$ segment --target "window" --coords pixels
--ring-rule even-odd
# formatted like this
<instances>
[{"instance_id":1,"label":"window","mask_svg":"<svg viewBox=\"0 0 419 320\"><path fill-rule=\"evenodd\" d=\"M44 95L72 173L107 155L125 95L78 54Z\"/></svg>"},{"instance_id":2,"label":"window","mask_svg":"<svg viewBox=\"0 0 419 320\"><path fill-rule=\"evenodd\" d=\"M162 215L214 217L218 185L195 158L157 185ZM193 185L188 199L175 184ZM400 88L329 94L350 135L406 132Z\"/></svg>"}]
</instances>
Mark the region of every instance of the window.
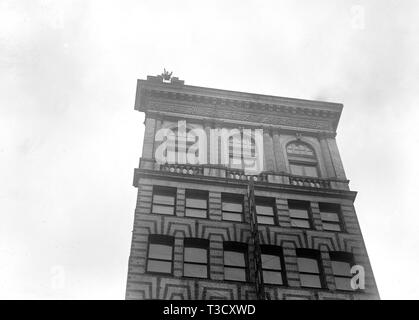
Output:
<instances>
[{"instance_id":1,"label":"window","mask_svg":"<svg viewBox=\"0 0 419 320\"><path fill-rule=\"evenodd\" d=\"M168 143L167 148L167 153L168 159L175 159L175 163L187 163L187 156L188 152L191 152L191 146L199 139L192 129L188 127L183 130L179 132L178 127L170 128L174 135L171 141L173 143ZM196 150L194 155L198 156L198 150ZM168 154L171 153L171 156Z\"/></svg>"},{"instance_id":2,"label":"window","mask_svg":"<svg viewBox=\"0 0 419 320\"><path fill-rule=\"evenodd\" d=\"M288 144L286 148L291 173L294 175L306 176L311 177L318 177L317 160L314 150L307 144L299 141L295 141Z\"/></svg>"},{"instance_id":3,"label":"window","mask_svg":"<svg viewBox=\"0 0 419 320\"><path fill-rule=\"evenodd\" d=\"M353 276L350 271L352 266L354 265L354 261L352 253L340 252L330 252L330 257L332 265L332 269L335 279L336 289L341 290L347 290L351 291L353 290L350 283L351 279Z\"/></svg>"},{"instance_id":4,"label":"window","mask_svg":"<svg viewBox=\"0 0 419 320\"><path fill-rule=\"evenodd\" d=\"M244 199L243 195L226 194L222 194L222 220L241 222L243 221L243 205Z\"/></svg>"},{"instance_id":5,"label":"window","mask_svg":"<svg viewBox=\"0 0 419 320\"><path fill-rule=\"evenodd\" d=\"M232 242L224 242L224 280L243 281L247 281L247 262L246 264L247 256L247 245L242 243Z\"/></svg>"},{"instance_id":6,"label":"window","mask_svg":"<svg viewBox=\"0 0 419 320\"><path fill-rule=\"evenodd\" d=\"M256 209L257 219L258 223L263 224L275 225L275 198L268 198L256 197L255 199L256 205Z\"/></svg>"},{"instance_id":7,"label":"window","mask_svg":"<svg viewBox=\"0 0 419 320\"><path fill-rule=\"evenodd\" d=\"M332 231L342 231L342 225L340 219L340 204L319 203L319 208L322 222L324 231L325 230Z\"/></svg>"},{"instance_id":8,"label":"window","mask_svg":"<svg viewBox=\"0 0 419 320\"><path fill-rule=\"evenodd\" d=\"M229 166L233 168L244 168L244 161L254 160L256 156L256 142L254 136L248 136L241 132L232 135L229 139L228 143L229 149Z\"/></svg>"},{"instance_id":9,"label":"window","mask_svg":"<svg viewBox=\"0 0 419 320\"><path fill-rule=\"evenodd\" d=\"M204 239L184 238L184 276L189 277L204 278L208 278L208 253L209 241Z\"/></svg>"},{"instance_id":10,"label":"window","mask_svg":"<svg viewBox=\"0 0 419 320\"><path fill-rule=\"evenodd\" d=\"M297 261L300 277L301 287L321 288L323 287L322 282L323 282L320 268L319 257L319 252L315 250L305 249L297 249Z\"/></svg>"},{"instance_id":11,"label":"window","mask_svg":"<svg viewBox=\"0 0 419 320\"><path fill-rule=\"evenodd\" d=\"M294 175L306 176L311 177L318 177L317 167L314 165L306 165L290 162L290 165L291 173Z\"/></svg>"},{"instance_id":12,"label":"window","mask_svg":"<svg viewBox=\"0 0 419 320\"><path fill-rule=\"evenodd\" d=\"M231 137L230 137L228 142L229 148L229 165L230 167L241 168L242 166L243 157L242 148L242 143L241 134L237 134Z\"/></svg>"},{"instance_id":13,"label":"window","mask_svg":"<svg viewBox=\"0 0 419 320\"><path fill-rule=\"evenodd\" d=\"M286 277L285 276L285 271L282 252L282 248L274 246L266 245L261 245L261 255L263 275L263 280L265 284L284 285Z\"/></svg>"},{"instance_id":14,"label":"window","mask_svg":"<svg viewBox=\"0 0 419 320\"><path fill-rule=\"evenodd\" d=\"M207 218L208 195L208 192L196 190L186 190L186 200L185 215L189 217L202 218Z\"/></svg>"},{"instance_id":15,"label":"window","mask_svg":"<svg viewBox=\"0 0 419 320\"><path fill-rule=\"evenodd\" d=\"M153 190L153 194L152 213L170 215L174 215L175 209L176 188L170 188L166 187L154 186Z\"/></svg>"},{"instance_id":16,"label":"window","mask_svg":"<svg viewBox=\"0 0 419 320\"><path fill-rule=\"evenodd\" d=\"M173 250L174 240L173 237L161 235L149 235L148 257L147 262L147 272L170 274L172 273Z\"/></svg>"},{"instance_id":17,"label":"window","mask_svg":"<svg viewBox=\"0 0 419 320\"><path fill-rule=\"evenodd\" d=\"M309 228L311 227L310 218L309 207L309 203L304 201L288 200L288 204L291 223L292 228L293 227L304 228Z\"/></svg>"}]
</instances>

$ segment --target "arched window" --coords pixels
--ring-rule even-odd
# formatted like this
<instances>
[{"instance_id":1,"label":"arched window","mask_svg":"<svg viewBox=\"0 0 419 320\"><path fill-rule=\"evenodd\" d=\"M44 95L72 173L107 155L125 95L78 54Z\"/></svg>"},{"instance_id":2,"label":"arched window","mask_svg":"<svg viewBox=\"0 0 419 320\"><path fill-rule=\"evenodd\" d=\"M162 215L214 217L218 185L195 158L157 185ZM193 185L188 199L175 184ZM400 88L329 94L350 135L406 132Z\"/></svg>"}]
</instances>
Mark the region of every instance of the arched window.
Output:
<instances>
[{"instance_id":1,"label":"arched window","mask_svg":"<svg viewBox=\"0 0 419 320\"><path fill-rule=\"evenodd\" d=\"M314 150L307 144L299 141L295 141L289 143L286 148L287 155L291 172L294 176L295 175L314 177L318 177L319 175L318 171L317 160Z\"/></svg>"},{"instance_id":2,"label":"arched window","mask_svg":"<svg viewBox=\"0 0 419 320\"><path fill-rule=\"evenodd\" d=\"M173 126L168 128L167 143L167 148L164 154L166 156L169 163L184 164L189 164L187 154L192 152L190 148L198 141L198 137L193 129L197 128L192 128L188 126L179 132L179 128L177 126ZM198 149L194 153L197 158L199 154L199 150ZM200 151L204 152L205 150Z\"/></svg>"},{"instance_id":3,"label":"arched window","mask_svg":"<svg viewBox=\"0 0 419 320\"><path fill-rule=\"evenodd\" d=\"M242 130L238 134L230 136L228 141L229 153L229 167L234 168L240 169L244 169L246 166L250 167L254 164L255 160L258 155L258 152L256 148L256 141L254 135L251 134L247 137Z\"/></svg>"}]
</instances>

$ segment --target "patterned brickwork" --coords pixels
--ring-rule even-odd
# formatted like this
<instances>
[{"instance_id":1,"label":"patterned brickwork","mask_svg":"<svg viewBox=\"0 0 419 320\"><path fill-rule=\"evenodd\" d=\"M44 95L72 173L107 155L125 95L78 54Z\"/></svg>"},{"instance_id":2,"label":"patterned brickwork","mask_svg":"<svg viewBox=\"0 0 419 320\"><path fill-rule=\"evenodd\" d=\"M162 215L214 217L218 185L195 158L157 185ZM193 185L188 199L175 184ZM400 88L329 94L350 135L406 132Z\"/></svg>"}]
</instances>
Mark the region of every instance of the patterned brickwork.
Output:
<instances>
[{"instance_id":1,"label":"patterned brickwork","mask_svg":"<svg viewBox=\"0 0 419 320\"><path fill-rule=\"evenodd\" d=\"M248 206L246 181L232 181L226 174L225 168L207 166L200 170L200 175L190 174L184 176L171 172L162 173L154 158L154 152L157 146L154 137L157 130L168 123L186 119L191 124L196 124L204 128L208 135L211 129L228 127L263 128L265 180L255 183L255 195L273 198L275 205L276 225L259 225L261 244L280 246L282 250L286 283L282 286L265 285L266 298L276 300L321 300L338 299L342 300L375 299L379 297L373 274L364 243L353 203L356 193L350 191L335 139L336 128L342 107L340 104L275 97L188 86L179 80L162 84L158 77L149 77L147 81L139 81L135 108L146 113L144 138L140 171L135 175L134 184L138 189L127 278L126 299L236 299L243 300L256 299L255 287L254 248L250 230L250 212ZM319 179L326 181L321 188L308 185L292 185L291 181L301 181L301 177L292 176L286 149L287 144L299 140L313 149L316 156ZM353 292L337 290L330 257L332 251L344 252L353 254L355 263L363 266L366 274L366 290ZM173 237L172 274L152 274L147 272L148 240L150 235L164 235ZM184 277L184 238L199 238L208 240L208 279ZM224 241L242 242L248 245L248 282L229 281L224 279ZM302 287L297 262L297 248L318 250L324 283L323 288L311 289ZM153 186L165 186L176 188L174 215L152 214ZM203 190L208 192L208 218L193 218L185 216L185 190ZM244 196L244 222L222 221L222 193L231 193ZM288 204L289 199L309 202L312 229L292 228ZM319 202L340 205L341 232L324 231L319 208ZM208 146L212 146L215 142L207 140ZM212 156L208 147L208 158Z\"/></svg>"},{"instance_id":2,"label":"patterned brickwork","mask_svg":"<svg viewBox=\"0 0 419 320\"><path fill-rule=\"evenodd\" d=\"M252 257L253 249L248 222L236 223L221 220L221 194L224 188L219 186L219 192L213 191L209 192L209 214L208 219L196 219L184 217L184 203L185 189L192 188L179 183L177 190L175 215L171 216L151 214L152 190L154 186L142 183L139 188L138 199L138 208L134 227L130 263L130 275L136 275L138 279L152 276L145 274L148 234L160 234L169 235L175 237L173 278L177 278L180 287L167 280L160 282L160 288L166 293L157 293L161 296L173 295L173 298L183 299L197 295L199 299L206 297L214 299L220 295L227 298L242 298L246 295L250 296L254 294L253 289L244 293L239 290L244 284L231 283L221 288L218 284L214 289L208 284L212 281L217 283L224 280L223 259L223 241L230 241L240 242L249 244L249 256ZM375 285L369 263L361 237L356 233L350 234L346 232L326 232L321 230L321 221L316 224L317 228L307 230L290 227L286 195L276 195L276 200L278 219L278 226L259 225L262 244L269 244L283 247L283 251L288 287L282 287L278 290L268 290L270 299L326 299L332 296L311 294L309 290L300 288L299 276L296 259L296 248L302 248L315 249L320 251L323 270L327 288L332 292L336 290L330 263L329 251L339 251L353 253L357 263L363 265L366 271L366 295L376 295ZM205 280L206 286L202 286L200 291L194 291L203 280L194 280L183 278L183 238L201 238L209 240L209 262L210 268L209 279ZM134 285L136 289L131 292L127 286L127 298L140 296L137 291L144 287L142 295L151 296L153 292L145 290L148 285L140 283L136 280ZM254 271L252 260L249 260L250 282L254 279L253 275ZM339 293L340 297L347 299L353 299L356 294ZM355 212L346 204L343 206L350 216ZM318 202L311 202L311 210L318 211ZM249 210L245 204L245 217L249 218ZM293 291L289 288L299 289ZM128 283L132 282L130 277Z\"/></svg>"}]
</instances>

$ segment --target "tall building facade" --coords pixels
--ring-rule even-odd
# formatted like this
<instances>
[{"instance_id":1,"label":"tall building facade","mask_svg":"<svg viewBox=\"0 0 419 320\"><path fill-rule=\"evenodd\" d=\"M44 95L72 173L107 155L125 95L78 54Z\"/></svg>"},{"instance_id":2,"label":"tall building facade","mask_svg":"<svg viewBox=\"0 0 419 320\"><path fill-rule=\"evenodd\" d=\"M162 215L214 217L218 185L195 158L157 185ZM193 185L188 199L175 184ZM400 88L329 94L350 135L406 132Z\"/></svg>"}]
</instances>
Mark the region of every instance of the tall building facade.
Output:
<instances>
[{"instance_id":1,"label":"tall building facade","mask_svg":"<svg viewBox=\"0 0 419 320\"><path fill-rule=\"evenodd\" d=\"M138 190L127 280L126 299L312 299L378 299L379 295L354 208L356 192L350 190L335 139L337 127L343 106L339 104L246 93L185 85L183 80L164 74L160 76L148 76L146 80L138 80L135 109L145 113L145 128L142 155L134 174L134 185ZM156 158L165 139L158 135L174 131L174 145L169 145L163 156L171 152L177 155L184 151L179 138L193 129L199 129L207 135L199 141L206 144L204 161L194 164L182 161L162 161ZM213 133L223 129L258 130L261 147L255 151L256 133L252 137L248 152L252 157L262 157L260 170L256 172L247 171L243 160L232 163L231 157L236 145L229 140L226 148ZM229 163L219 161L219 155L214 156L214 149L221 154L227 150ZM198 140L188 138L185 143L187 149ZM179 134L179 123L186 123L186 130ZM244 153L244 143L237 146Z\"/></svg>"}]
</instances>

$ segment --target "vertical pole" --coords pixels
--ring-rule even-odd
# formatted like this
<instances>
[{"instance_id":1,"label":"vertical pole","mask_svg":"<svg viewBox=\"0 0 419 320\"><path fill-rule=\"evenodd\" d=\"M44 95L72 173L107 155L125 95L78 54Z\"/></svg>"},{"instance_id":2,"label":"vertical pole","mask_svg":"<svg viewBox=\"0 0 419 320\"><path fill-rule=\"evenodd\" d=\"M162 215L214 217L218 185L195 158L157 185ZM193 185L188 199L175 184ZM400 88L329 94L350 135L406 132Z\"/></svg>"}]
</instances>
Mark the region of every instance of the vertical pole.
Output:
<instances>
[{"instance_id":1,"label":"vertical pole","mask_svg":"<svg viewBox=\"0 0 419 320\"><path fill-rule=\"evenodd\" d=\"M260 236L258 228L256 213L256 208L254 192L254 184L252 176L249 181L248 188L248 196L250 215L250 222L251 236L253 241L254 247L254 255L253 259L255 267L255 283L257 299L260 300L264 300L265 296L263 279L262 264L261 259Z\"/></svg>"}]
</instances>

